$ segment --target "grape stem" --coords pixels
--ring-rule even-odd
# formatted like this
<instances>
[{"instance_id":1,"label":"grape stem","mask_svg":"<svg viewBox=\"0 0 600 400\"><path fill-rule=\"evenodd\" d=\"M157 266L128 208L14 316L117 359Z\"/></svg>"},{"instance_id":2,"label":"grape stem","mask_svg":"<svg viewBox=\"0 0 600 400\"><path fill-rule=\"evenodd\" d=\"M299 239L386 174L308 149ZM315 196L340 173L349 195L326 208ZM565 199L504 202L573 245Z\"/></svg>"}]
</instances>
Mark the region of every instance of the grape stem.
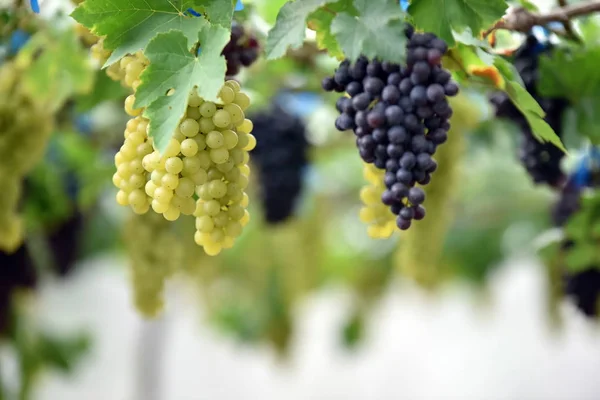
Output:
<instances>
[{"instance_id":1,"label":"grape stem","mask_svg":"<svg viewBox=\"0 0 600 400\"><path fill-rule=\"evenodd\" d=\"M530 31L532 27L539 25L545 26L553 22L563 23L567 32L569 28L565 27L572 19L595 13L600 11L600 0L591 0L567 6L565 1L560 1L561 6L547 13L542 13L532 12L522 7L517 7L511 10L505 17L494 24L491 28L484 32L484 37L499 29L515 31L526 33Z\"/></svg>"},{"instance_id":2,"label":"grape stem","mask_svg":"<svg viewBox=\"0 0 600 400\"><path fill-rule=\"evenodd\" d=\"M574 30L572 22L569 20L567 21L563 21L562 25L563 25L567 37L568 37L577 42L581 44L583 43L582 39L579 36ZM566 7L569 5L568 4L567 0L557 0L559 7Z\"/></svg>"}]
</instances>

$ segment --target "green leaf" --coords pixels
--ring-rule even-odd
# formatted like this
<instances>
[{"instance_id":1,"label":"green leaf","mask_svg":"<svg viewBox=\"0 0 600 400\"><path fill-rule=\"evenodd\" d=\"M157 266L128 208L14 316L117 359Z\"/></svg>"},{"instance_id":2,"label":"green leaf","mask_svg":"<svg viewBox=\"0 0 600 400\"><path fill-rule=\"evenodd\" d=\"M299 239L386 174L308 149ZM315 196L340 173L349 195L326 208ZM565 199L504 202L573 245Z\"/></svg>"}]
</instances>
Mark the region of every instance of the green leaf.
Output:
<instances>
[{"instance_id":1,"label":"green leaf","mask_svg":"<svg viewBox=\"0 0 600 400\"><path fill-rule=\"evenodd\" d=\"M302 45L305 37L305 27L306 21L309 15L323 5L333 2L335 0L297 0L295 1L289 1L282 7L277 16L276 22L273 28L269 31L266 46L266 54L268 59L276 59L282 57L286 52L288 48L297 49Z\"/></svg>"},{"instance_id":2,"label":"green leaf","mask_svg":"<svg viewBox=\"0 0 600 400\"><path fill-rule=\"evenodd\" d=\"M353 13L355 12L352 4L352 0L340 0L327 6L327 10L322 7L318 9L310 15L307 22L310 27L316 31L316 38L317 44L320 49L326 49L331 56L338 58L343 58L344 54L336 38L331 31L331 25L336 15L335 13L344 12Z\"/></svg>"},{"instance_id":3,"label":"green leaf","mask_svg":"<svg viewBox=\"0 0 600 400\"><path fill-rule=\"evenodd\" d=\"M563 50L557 49L549 56L540 57L540 83L538 89L543 96L567 98L573 103L577 103L582 98L595 95L600 89L600 72L597 67L600 63L600 47L580 47L576 48ZM573 73L576 69L577 73Z\"/></svg>"},{"instance_id":4,"label":"green leaf","mask_svg":"<svg viewBox=\"0 0 600 400\"><path fill-rule=\"evenodd\" d=\"M416 27L427 32L431 32L443 39L451 46L455 43L452 31L462 32L466 28L470 28L472 32L478 34L482 31L488 28L496 21L503 17L506 11L508 6L505 0L413 0L410 4L408 11L413 18Z\"/></svg>"},{"instance_id":5,"label":"green leaf","mask_svg":"<svg viewBox=\"0 0 600 400\"><path fill-rule=\"evenodd\" d=\"M66 32L38 33L36 40L30 41L24 50L33 53L42 52L37 58L33 58L32 63L25 71L23 79L26 90L39 100L50 104L57 109L70 97L75 94L86 93L92 89L94 80L94 72L87 62L88 58L87 52L79 43L72 31L64 31Z\"/></svg>"},{"instance_id":6,"label":"green leaf","mask_svg":"<svg viewBox=\"0 0 600 400\"><path fill-rule=\"evenodd\" d=\"M102 102L120 99L125 97L129 94L128 90L120 84L120 83L109 78L103 70L97 70L94 85L92 90L76 98L76 107L78 112L84 112L90 110Z\"/></svg>"},{"instance_id":7,"label":"green leaf","mask_svg":"<svg viewBox=\"0 0 600 400\"><path fill-rule=\"evenodd\" d=\"M578 131L592 141L596 145L600 144L600 115L597 111L600 106L600 71L598 67L600 60L600 47L591 47L587 46L562 50L558 49L554 51L552 55L540 58L540 78L539 91L544 96L566 98L573 105L576 117Z\"/></svg>"},{"instance_id":8,"label":"green leaf","mask_svg":"<svg viewBox=\"0 0 600 400\"><path fill-rule=\"evenodd\" d=\"M229 29L231 25L236 0L197 0L194 2L198 5L194 9L199 12L207 15L208 20L213 24L217 24Z\"/></svg>"},{"instance_id":9,"label":"green leaf","mask_svg":"<svg viewBox=\"0 0 600 400\"><path fill-rule=\"evenodd\" d=\"M207 21L204 17L190 17L183 13L189 8L204 3L210 6L207 1L177 0L166 1L162 0L87 0L75 9L71 15L77 21L88 28L95 34L99 36L105 36L104 46L114 52L104 66L110 65L129 53L134 53L141 49L145 49L148 44L157 34L167 32L173 29L182 31L187 39L186 47L191 48L197 39L198 32L206 25Z\"/></svg>"},{"instance_id":10,"label":"green leaf","mask_svg":"<svg viewBox=\"0 0 600 400\"><path fill-rule=\"evenodd\" d=\"M374 2L370 0L354 0L354 7L358 12L358 16L352 15L345 12L338 13L337 17L333 20L331 28L346 56L351 60L356 60L361 54L371 58L375 57L394 62L403 62L405 54L404 13L400 8L395 0L381 0Z\"/></svg>"},{"instance_id":11,"label":"green leaf","mask_svg":"<svg viewBox=\"0 0 600 400\"><path fill-rule=\"evenodd\" d=\"M561 140L552 129L544 120L545 114L541 107L522 85L522 82L514 66L498 56L494 64L504 79L506 84L505 90L511 100L527 120L536 139L542 142L550 142L565 152L567 152Z\"/></svg>"},{"instance_id":12,"label":"green leaf","mask_svg":"<svg viewBox=\"0 0 600 400\"><path fill-rule=\"evenodd\" d=\"M578 242L574 247L570 248L565 257L565 262L567 269L571 272L580 272L590 268L591 266L595 265L600 257L600 249L594 242Z\"/></svg>"},{"instance_id":13,"label":"green leaf","mask_svg":"<svg viewBox=\"0 0 600 400\"><path fill-rule=\"evenodd\" d=\"M199 39L203 50L198 58L188 50L186 37L180 31L174 31L160 34L149 43L145 53L146 57L150 60L150 64L141 76L142 82L136 93L135 107L147 107L143 115L150 119L149 135L153 138L158 149L162 152L169 141L176 127L185 112L190 91L197 85L199 95L208 101L215 101L225 78L226 66L225 58L221 54L222 50L229 40L229 30L217 25L207 25L199 32ZM168 96L165 94L171 89L175 89L174 93Z\"/></svg>"},{"instance_id":14,"label":"green leaf","mask_svg":"<svg viewBox=\"0 0 600 400\"><path fill-rule=\"evenodd\" d=\"M581 241L586 239L588 235L588 226L591 214L590 214L589 210L582 209L570 217L564 229L565 234L570 240Z\"/></svg>"}]
</instances>

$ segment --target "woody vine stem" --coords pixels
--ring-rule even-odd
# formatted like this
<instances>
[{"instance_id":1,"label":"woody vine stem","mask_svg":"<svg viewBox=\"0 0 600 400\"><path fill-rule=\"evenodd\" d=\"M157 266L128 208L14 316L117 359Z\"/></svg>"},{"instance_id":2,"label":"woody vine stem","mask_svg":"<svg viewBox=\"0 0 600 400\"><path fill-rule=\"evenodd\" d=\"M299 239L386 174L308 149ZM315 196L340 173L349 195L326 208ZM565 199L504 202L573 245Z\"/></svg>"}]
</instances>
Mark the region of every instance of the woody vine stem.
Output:
<instances>
[{"instance_id":1,"label":"woody vine stem","mask_svg":"<svg viewBox=\"0 0 600 400\"><path fill-rule=\"evenodd\" d=\"M572 19L592 14L600 11L600 0L593 0L570 5L563 1L558 2L561 6L546 13L542 13L532 12L522 7L517 7L511 10L507 15L484 33L484 37L499 29L515 31L526 33L534 26L545 26L553 22L563 23L566 27Z\"/></svg>"}]
</instances>

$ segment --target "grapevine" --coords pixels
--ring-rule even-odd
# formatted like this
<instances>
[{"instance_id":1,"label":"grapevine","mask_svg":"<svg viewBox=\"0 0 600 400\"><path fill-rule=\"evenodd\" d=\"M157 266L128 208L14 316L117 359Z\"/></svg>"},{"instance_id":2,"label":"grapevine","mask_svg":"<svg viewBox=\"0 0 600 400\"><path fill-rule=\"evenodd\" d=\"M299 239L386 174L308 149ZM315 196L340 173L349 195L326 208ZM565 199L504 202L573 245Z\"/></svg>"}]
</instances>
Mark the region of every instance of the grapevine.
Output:
<instances>
[{"instance_id":1,"label":"grapevine","mask_svg":"<svg viewBox=\"0 0 600 400\"><path fill-rule=\"evenodd\" d=\"M335 105L340 113L335 126L340 130L353 129L361 158L381 170L385 170L384 181L386 188L380 199L397 216L396 223L399 229L405 230L409 228L412 220L422 220L425 216L425 192L415 184L424 185L430 182L432 174L438 166L433 157L438 146L447 140L447 132L450 127L448 120L453 113L446 97L458 94L458 86L451 79L451 74L440 65L441 59L448 49L446 43L432 34L415 33L409 26L405 32L407 39L407 62L406 66L360 57L354 65L344 60L333 76L324 79L322 86L326 91L346 92L349 97L341 97Z\"/></svg>"}]
</instances>

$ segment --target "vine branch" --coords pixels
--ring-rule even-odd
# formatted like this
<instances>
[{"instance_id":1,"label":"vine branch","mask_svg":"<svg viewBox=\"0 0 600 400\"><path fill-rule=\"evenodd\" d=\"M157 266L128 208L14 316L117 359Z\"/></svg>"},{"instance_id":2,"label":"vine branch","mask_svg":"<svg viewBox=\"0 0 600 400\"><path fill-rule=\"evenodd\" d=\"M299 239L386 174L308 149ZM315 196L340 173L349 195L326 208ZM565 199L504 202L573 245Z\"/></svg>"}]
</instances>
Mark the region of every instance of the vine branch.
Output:
<instances>
[{"instance_id":1,"label":"vine branch","mask_svg":"<svg viewBox=\"0 0 600 400\"><path fill-rule=\"evenodd\" d=\"M499 29L515 31L526 33L533 27L537 25L544 26L554 22L558 22L567 26L572 19L595 13L600 11L600 0L591 0L571 5L565 5L557 8L547 13L540 13L532 12L522 7L515 8L504 18L499 21L484 33L485 38L494 31ZM565 4L565 2L561 2L558 4Z\"/></svg>"}]
</instances>

